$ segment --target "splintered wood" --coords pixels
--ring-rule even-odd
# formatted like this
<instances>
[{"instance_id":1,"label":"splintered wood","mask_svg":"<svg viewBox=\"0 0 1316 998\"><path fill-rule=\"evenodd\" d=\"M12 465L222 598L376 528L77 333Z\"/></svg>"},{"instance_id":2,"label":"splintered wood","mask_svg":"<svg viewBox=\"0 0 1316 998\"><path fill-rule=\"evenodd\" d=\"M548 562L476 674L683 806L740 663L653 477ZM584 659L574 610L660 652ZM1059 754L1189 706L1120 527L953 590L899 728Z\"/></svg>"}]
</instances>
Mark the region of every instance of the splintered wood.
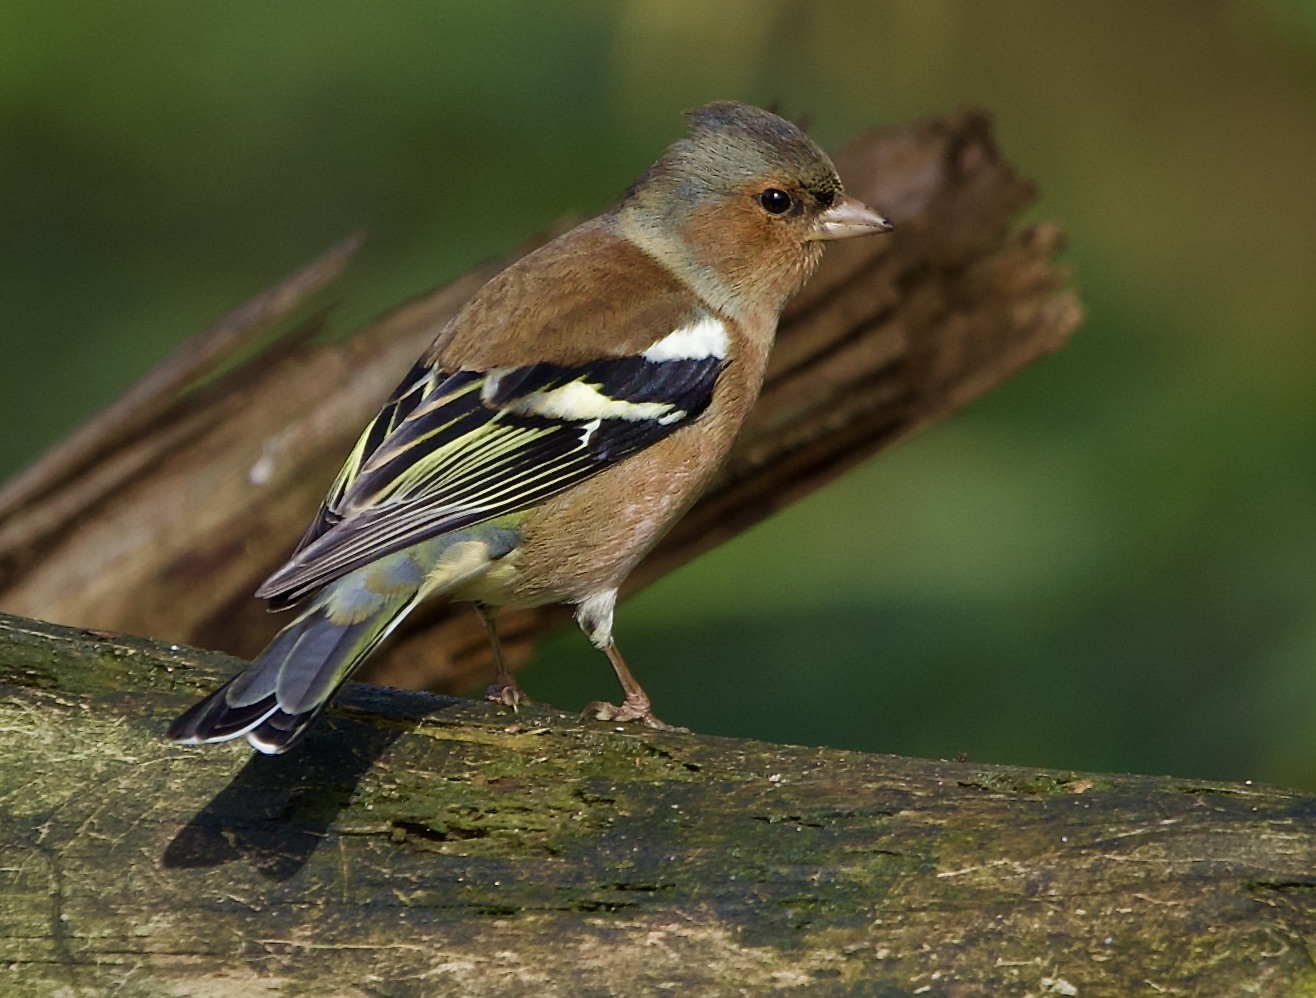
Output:
<instances>
[{"instance_id":1,"label":"splintered wood","mask_svg":"<svg viewBox=\"0 0 1316 998\"><path fill-rule=\"evenodd\" d=\"M357 244L350 240L185 343L128 393L0 491L0 610L67 624L155 636L251 657L283 623L250 594L292 549L361 428L441 327L499 266L480 267L440 290L403 305L342 343L311 342L325 316L304 314L308 302L343 270ZM894 234L836 245L784 318L764 391L718 481L630 578L629 591L643 586L816 489L901 436L940 419L1064 343L1082 318L1079 303L1056 259L1064 238L1054 225L1011 226L1036 193L997 152L986 116L969 110L949 119L863 134L835 159L848 190L895 221ZM482 628L470 612L438 601L417 611L362 677L395 686L453 691L477 684L492 667ZM525 662L538 636L565 617L560 607L504 613L499 626L510 663ZM266 337L267 349L241 357Z\"/></svg>"}]
</instances>

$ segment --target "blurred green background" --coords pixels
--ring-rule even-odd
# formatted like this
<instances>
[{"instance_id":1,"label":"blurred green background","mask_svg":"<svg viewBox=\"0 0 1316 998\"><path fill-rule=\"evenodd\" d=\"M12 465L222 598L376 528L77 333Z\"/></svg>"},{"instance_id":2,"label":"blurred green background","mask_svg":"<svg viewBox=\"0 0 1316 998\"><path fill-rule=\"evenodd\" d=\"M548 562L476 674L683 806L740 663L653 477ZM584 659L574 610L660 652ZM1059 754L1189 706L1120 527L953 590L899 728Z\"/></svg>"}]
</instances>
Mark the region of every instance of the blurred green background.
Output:
<instances>
[{"instance_id":1,"label":"blurred green background","mask_svg":"<svg viewBox=\"0 0 1316 998\"><path fill-rule=\"evenodd\" d=\"M627 603L619 615L618 638L664 718L704 732L982 761L1274 781L1316 791L1316 3L1300 0L1100 3L644 0L594 3L89 2L6 0L0 19L0 473L11 474L121 391L179 340L358 227L374 235L345 288L340 330L503 251L567 213L600 210L680 132L679 111L717 97L779 104L833 148L864 128L978 104L993 112L1004 152L1042 188L1034 217L1061 221L1089 320L1069 347L958 415ZM523 680L530 694L566 708L616 693L609 668L576 632L551 639Z\"/></svg>"}]
</instances>

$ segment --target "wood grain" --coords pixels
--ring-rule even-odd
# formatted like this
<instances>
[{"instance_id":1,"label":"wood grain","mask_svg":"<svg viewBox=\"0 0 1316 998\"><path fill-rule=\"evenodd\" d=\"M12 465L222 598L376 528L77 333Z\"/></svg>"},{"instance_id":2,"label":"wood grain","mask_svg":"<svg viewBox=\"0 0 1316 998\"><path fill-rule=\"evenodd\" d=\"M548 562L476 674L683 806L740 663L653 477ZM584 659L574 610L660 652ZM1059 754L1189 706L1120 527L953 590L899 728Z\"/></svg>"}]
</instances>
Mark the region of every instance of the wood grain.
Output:
<instances>
[{"instance_id":1,"label":"wood grain","mask_svg":"<svg viewBox=\"0 0 1316 998\"><path fill-rule=\"evenodd\" d=\"M403 996L857 995L906 998L1308 995L1316 993L1316 798L1274 788L1172 778L1102 775L881 756L584 724L560 714L353 685L300 746L284 757L253 756L243 743L181 749L159 736L170 717L238 664L222 656L0 617L0 990L6 994Z\"/></svg>"}]
</instances>

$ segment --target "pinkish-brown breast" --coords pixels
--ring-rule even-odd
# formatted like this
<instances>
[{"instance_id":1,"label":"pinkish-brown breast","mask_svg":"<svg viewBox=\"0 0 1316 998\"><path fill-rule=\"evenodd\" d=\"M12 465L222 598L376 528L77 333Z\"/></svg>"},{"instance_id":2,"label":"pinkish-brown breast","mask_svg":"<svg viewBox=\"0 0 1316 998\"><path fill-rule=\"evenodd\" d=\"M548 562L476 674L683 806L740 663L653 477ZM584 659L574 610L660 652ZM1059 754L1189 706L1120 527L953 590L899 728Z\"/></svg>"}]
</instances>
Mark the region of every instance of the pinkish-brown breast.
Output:
<instances>
[{"instance_id":1,"label":"pinkish-brown breast","mask_svg":"<svg viewBox=\"0 0 1316 998\"><path fill-rule=\"evenodd\" d=\"M761 386L772 330L755 329L753 337L737 322L725 320L730 340L729 360L718 381L709 409L693 423L585 482L535 508L522 523L522 547L515 559L516 571L498 605L529 606L552 602L574 602L617 585L698 497L718 470Z\"/></svg>"}]
</instances>

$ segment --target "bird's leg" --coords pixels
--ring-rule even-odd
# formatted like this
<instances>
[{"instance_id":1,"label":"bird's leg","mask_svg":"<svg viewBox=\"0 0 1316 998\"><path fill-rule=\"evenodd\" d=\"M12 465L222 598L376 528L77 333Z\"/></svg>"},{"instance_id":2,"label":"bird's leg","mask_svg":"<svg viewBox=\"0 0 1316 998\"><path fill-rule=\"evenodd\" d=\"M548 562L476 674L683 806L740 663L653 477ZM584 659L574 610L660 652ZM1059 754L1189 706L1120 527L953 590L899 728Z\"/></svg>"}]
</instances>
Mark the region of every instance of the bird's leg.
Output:
<instances>
[{"instance_id":1,"label":"bird's leg","mask_svg":"<svg viewBox=\"0 0 1316 998\"><path fill-rule=\"evenodd\" d=\"M640 722L655 729L669 731L684 731L688 730L667 724L653 714L649 697L631 673L611 636L611 629L616 596L616 589L593 596L579 605L576 615L577 622L593 644L607 655L623 688L624 698L620 706L602 702L594 702L587 705L580 716L615 722Z\"/></svg>"},{"instance_id":2,"label":"bird's leg","mask_svg":"<svg viewBox=\"0 0 1316 998\"><path fill-rule=\"evenodd\" d=\"M615 643L611 640L602 649L609 659L623 688L625 696L620 706L599 701L588 704L582 713L583 717L591 716L599 720L614 722L641 722L649 727L664 731L687 732L687 729L669 725L654 715L649 697L632 675Z\"/></svg>"},{"instance_id":3,"label":"bird's leg","mask_svg":"<svg viewBox=\"0 0 1316 998\"><path fill-rule=\"evenodd\" d=\"M510 707L515 710L522 706L534 703L520 688L515 678L506 666L496 628L495 618L496 610L480 604L473 604L485 629L493 652L495 663L495 675L493 684L486 689L486 699Z\"/></svg>"}]
</instances>

